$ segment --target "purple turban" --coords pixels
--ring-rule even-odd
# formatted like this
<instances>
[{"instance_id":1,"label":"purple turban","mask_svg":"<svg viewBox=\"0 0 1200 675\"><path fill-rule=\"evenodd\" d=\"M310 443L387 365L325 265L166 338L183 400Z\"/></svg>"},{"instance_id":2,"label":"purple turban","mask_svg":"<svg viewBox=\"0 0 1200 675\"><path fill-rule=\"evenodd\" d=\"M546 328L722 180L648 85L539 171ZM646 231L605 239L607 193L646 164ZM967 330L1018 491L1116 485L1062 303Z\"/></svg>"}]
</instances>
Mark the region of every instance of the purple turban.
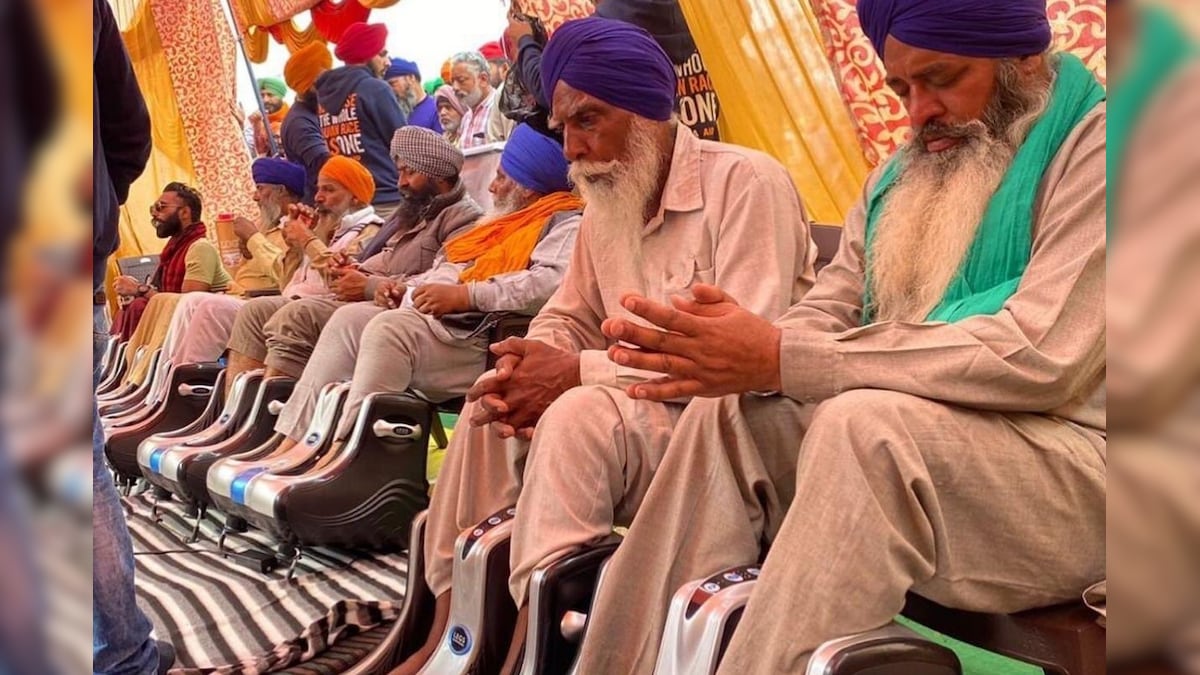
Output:
<instances>
[{"instance_id":1,"label":"purple turban","mask_svg":"<svg viewBox=\"0 0 1200 675\"><path fill-rule=\"evenodd\" d=\"M280 158L258 158L252 164L252 177L255 184L276 185L281 185L294 195L304 195L306 188L306 172L303 166Z\"/></svg>"},{"instance_id":2,"label":"purple turban","mask_svg":"<svg viewBox=\"0 0 1200 675\"><path fill-rule=\"evenodd\" d=\"M673 64L657 42L644 29L625 22L597 17L566 22L554 34L545 47L542 58L542 85L547 98L551 98L560 79L576 89L614 106L652 120L667 121L673 113L677 80Z\"/></svg>"},{"instance_id":3,"label":"purple turban","mask_svg":"<svg viewBox=\"0 0 1200 675\"><path fill-rule=\"evenodd\" d=\"M990 58L1019 57L1041 53L1049 47L1052 37L1044 0L858 0L857 7L861 25L880 57L884 56L885 41L889 35L906 44L918 48L964 56Z\"/></svg>"},{"instance_id":4,"label":"purple turban","mask_svg":"<svg viewBox=\"0 0 1200 675\"><path fill-rule=\"evenodd\" d=\"M418 65L414 62L401 58L391 58L389 67L385 73L384 79L389 80L398 77L409 75L413 76L420 80L421 76Z\"/></svg>"},{"instance_id":5,"label":"purple turban","mask_svg":"<svg viewBox=\"0 0 1200 675\"><path fill-rule=\"evenodd\" d=\"M549 194L557 192L569 192L571 188L568 178L568 164L564 156L563 147L555 140L543 135L526 124L519 124L507 140L500 161L503 171L518 184L539 194Z\"/></svg>"}]
</instances>

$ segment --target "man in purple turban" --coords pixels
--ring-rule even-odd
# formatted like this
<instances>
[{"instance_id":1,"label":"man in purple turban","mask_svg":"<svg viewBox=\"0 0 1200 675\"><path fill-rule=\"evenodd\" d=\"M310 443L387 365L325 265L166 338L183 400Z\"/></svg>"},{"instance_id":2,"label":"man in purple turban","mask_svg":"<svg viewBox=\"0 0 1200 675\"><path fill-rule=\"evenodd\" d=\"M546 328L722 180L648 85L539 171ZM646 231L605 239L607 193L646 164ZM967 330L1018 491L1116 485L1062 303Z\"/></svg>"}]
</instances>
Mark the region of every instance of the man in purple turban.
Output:
<instances>
[{"instance_id":1,"label":"man in purple turban","mask_svg":"<svg viewBox=\"0 0 1200 675\"><path fill-rule=\"evenodd\" d=\"M671 597L689 582L754 571L754 589L718 673L803 673L813 651L828 640L887 626L912 592L946 605L985 612L1009 612L1074 600L1105 572L1105 92L1076 57L1048 52L1050 33L1042 0L859 0L860 18L912 120L914 138L874 172L844 224L840 250L810 293L773 324L742 308L738 291L700 285L689 302L625 297L626 315L603 324L613 366L659 372L659 379L634 383L624 391L638 402L696 396L682 413L642 507L607 569L614 589L601 588L578 663L581 672L651 673L661 647L664 660L683 644L677 622L663 627Z\"/></svg>"},{"instance_id":2,"label":"man in purple turban","mask_svg":"<svg viewBox=\"0 0 1200 675\"><path fill-rule=\"evenodd\" d=\"M774 319L812 285L814 254L801 202L786 170L775 159L748 149L698 139L673 114L676 75L668 57L647 32L626 22L590 17L564 24L549 41L543 55L542 83L552 103L551 125L562 129L570 178L587 203L573 256L558 291L533 321L527 336L491 346L498 366L476 382L449 446L427 518L425 579L411 579L414 590L424 580L437 598L436 620L426 645L396 672L443 672L463 636L474 645L480 638L463 619L473 593L454 594L469 581L453 578L455 538L518 501L513 524L511 594L520 610L504 672L511 672L526 638L528 586L534 571L567 551L609 539L615 526L628 525L636 513L684 405L684 399L668 402L637 401L620 388L645 379L646 373L611 363L605 350L616 343L600 332L604 320L628 314L621 303L622 293L635 292L664 302L702 283L721 283L764 320ZM523 165L543 151L544 141L502 164L505 172L517 180L534 178ZM588 667L581 672L622 672Z\"/></svg>"}]
</instances>

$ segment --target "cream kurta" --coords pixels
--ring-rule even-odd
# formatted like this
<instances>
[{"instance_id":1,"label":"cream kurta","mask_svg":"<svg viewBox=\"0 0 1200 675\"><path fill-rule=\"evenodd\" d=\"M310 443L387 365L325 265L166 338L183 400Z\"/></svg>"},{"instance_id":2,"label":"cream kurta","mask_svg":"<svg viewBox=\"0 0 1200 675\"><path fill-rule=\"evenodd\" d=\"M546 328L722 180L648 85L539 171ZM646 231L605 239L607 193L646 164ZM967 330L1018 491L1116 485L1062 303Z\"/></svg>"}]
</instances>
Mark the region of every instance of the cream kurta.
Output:
<instances>
[{"instance_id":1,"label":"cream kurta","mask_svg":"<svg viewBox=\"0 0 1200 675\"><path fill-rule=\"evenodd\" d=\"M1021 285L999 313L949 324L884 322L860 327L865 225L862 202L848 216L840 252L805 299L780 319L783 396L695 399L684 413L642 510L609 566L609 577L623 580L599 591L580 659L580 672L650 673L653 669L671 596L683 584L731 566L757 562L766 543L773 543L757 587L721 667L723 673L803 672L806 653L825 640L881 626L899 611L910 589L946 604L986 611L1007 611L1067 600L1103 576L1105 511L1104 371L1105 367L1105 116L1102 104L1075 129L1047 169L1035 207L1032 256Z\"/></svg>"},{"instance_id":2,"label":"cream kurta","mask_svg":"<svg viewBox=\"0 0 1200 675\"><path fill-rule=\"evenodd\" d=\"M629 522L660 458L681 405L631 400L617 388L646 377L647 373L617 366L608 360L604 350L611 343L599 330L604 318L631 315L618 304L622 294L633 291L662 302L698 283L716 283L761 317L778 317L812 285L815 256L801 202L786 170L773 158L744 148L699 140L680 124L660 212L642 229L640 265L629 253L596 243L608 223L595 222L586 210L574 255L561 287L532 323L528 337L581 355L581 385L554 402L539 421L533 444L502 440L488 430L469 427L476 404L468 404L453 438L432 501L426 540L427 580L437 595L450 588L454 540L461 531L521 498L513 540L514 592L521 599L528 570L554 552L606 537L615 522ZM562 483L577 483L583 476L598 491L563 490ZM533 464L544 462L546 468L532 471Z\"/></svg>"}]
</instances>

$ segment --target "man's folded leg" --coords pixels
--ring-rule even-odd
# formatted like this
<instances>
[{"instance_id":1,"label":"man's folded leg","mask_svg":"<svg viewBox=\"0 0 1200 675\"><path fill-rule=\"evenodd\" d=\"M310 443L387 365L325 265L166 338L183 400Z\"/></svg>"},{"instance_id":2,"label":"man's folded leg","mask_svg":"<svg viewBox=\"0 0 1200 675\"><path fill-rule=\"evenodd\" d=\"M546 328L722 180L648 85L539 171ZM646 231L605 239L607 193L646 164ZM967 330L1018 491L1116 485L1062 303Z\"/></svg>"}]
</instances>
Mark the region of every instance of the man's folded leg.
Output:
<instances>
[{"instance_id":1,"label":"man's folded leg","mask_svg":"<svg viewBox=\"0 0 1200 675\"><path fill-rule=\"evenodd\" d=\"M681 585L731 566L758 562L764 542L778 530L791 497L798 448L812 408L781 397L731 396L718 399L694 399L681 414L667 449L633 523L609 565L608 578L621 580L598 590L579 660L580 672L649 673L653 671L671 599Z\"/></svg>"},{"instance_id":2,"label":"man's folded leg","mask_svg":"<svg viewBox=\"0 0 1200 675\"><path fill-rule=\"evenodd\" d=\"M801 672L812 650L824 641L886 625L901 609L909 589L947 606L990 612L1009 612L1076 599L1085 587L1105 576L1105 444L1101 436L1047 416L970 410L894 392L858 389L830 399L819 407L803 443L794 499L719 672Z\"/></svg>"}]
</instances>

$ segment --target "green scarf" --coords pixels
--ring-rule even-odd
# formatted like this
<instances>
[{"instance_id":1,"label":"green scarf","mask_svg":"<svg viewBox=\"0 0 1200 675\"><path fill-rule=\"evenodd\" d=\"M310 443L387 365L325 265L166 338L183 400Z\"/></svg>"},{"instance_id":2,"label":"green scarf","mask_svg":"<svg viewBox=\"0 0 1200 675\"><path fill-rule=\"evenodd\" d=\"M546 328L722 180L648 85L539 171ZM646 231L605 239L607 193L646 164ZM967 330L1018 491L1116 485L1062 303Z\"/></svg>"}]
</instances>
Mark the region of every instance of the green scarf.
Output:
<instances>
[{"instance_id":1,"label":"green scarf","mask_svg":"<svg viewBox=\"0 0 1200 675\"><path fill-rule=\"evenodd\" d=\"M1158 91L1196 52L1195 45L1164 9L1157 7L1148 7L1139 13L1139 34L1127 70L1122 78L1111 85L1112 97L1108 109L1108 146L1106 160L1106 173L1118 186L1127 145L1142 113ZM1108 237L1112 239L1116 190L1108 190L1106 200Z\"/></svg>"},{"instance_id":2,"label":"green scarf","mask_svg":"<svg viewBox=\"0 0 1200 675\"><path fill-rule=\"evenodd\" d=\"M1088 112L1105 98L1105 91L1078 58L1064 53L1057 57L1057 75L1046 111L1030 131L989 203L963 263L949 285L941 301L928 315L927 321L955 322L974 315L996 314L1017 288L1031 255L1034 204L1043 174L1066 139ZM901 159L898 154L886 166L867 203L866 241L868 265L877 223L888 192L902 172ZM863 301L863 325L871 323L871 280L868 272Z\"/></svg>"}]
</instances>

